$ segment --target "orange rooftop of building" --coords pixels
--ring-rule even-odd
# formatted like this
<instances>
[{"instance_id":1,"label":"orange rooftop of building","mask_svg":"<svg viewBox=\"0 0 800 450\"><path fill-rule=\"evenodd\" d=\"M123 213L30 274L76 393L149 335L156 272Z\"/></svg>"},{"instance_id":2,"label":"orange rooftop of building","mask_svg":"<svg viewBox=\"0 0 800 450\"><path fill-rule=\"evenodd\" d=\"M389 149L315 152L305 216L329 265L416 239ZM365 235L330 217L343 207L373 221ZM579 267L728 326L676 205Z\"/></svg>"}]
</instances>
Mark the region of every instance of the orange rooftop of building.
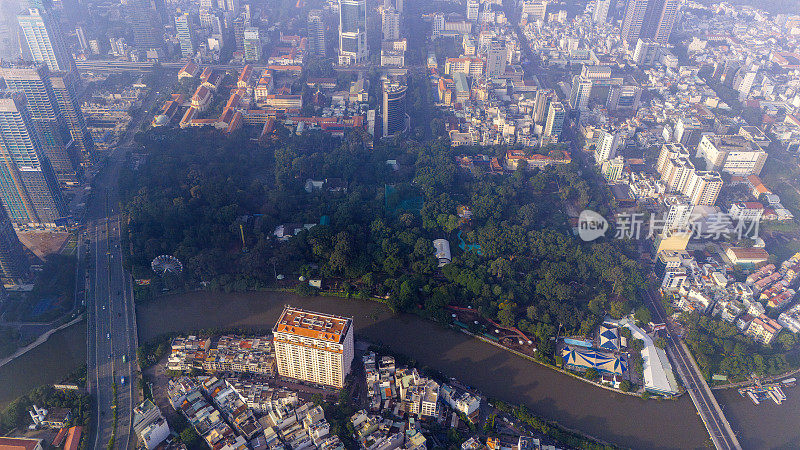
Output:
<instances>
[{"instance_id":1,"label":"orange rooftop of building","mask_svg":"<svg viewBox=\"0 0 800 450\"><path fill-rule=\"evenodd\" d=\"M338 316L307 311L302 309L286 306L278 321L273 329L273 333L283 333L331 342L338 343L343 343L344 339L347 334L348 330L352 325L352 319Z\"/></svg>"}]
</instances>

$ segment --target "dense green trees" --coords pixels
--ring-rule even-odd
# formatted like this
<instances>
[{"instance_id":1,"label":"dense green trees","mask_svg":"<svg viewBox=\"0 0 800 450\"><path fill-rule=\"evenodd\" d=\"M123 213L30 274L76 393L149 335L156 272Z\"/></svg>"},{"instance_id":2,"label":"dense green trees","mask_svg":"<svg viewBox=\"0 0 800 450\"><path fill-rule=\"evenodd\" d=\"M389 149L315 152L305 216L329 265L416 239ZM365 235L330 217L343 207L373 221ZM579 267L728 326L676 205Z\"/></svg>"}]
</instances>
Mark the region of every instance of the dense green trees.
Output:
<instances>
[{"instance_id":1,"label":"dense green trees","mask_svg":"<svg viewBox=\"0 0 800 450\"><path fill-rule=\"evenodd\" d=\"M79 391L62 391L49 386L42 386L13 401L4 409L0 413L0 435L5 435L15 428L26 427L32 423L28 412L33 404L46 408L56 407L70 409L72 413L71 425L83 426L86 430L81 440L81 449L88 448L88 441L90 421L92 412L90 395ZM85 367L83 371L85 377Z\"/></svg>"},{"instance_id":2,"label":"dense green trees","mask_svg":"<svg viewBox=\"0 0 800 450\"><path fill-rule=\"evenodd\" d=\"M550 166L545 170L522 171L506 176L488 175L469 176L455 164L455 155L479 149L451 149L446 141L378 143L370 150L359 131L339 140L318 132L288 135L264 149L241 135L225 138L213 132L169 130L150 132L137 137L147 150L147 161L136 170L124 169L120 182L129 221L126 226L132 255L127 260L136 278L152 278L149 261L161 253L173 254L183 261L186 283L207 282L210 289L243 290L275 284L274 274L324 278L326 287L354 296L383 296L395 310L418 311L434 319L446 320L445 305L471 306L485 316L535 336L544 350L560 324L566 333L590 333L607 313L617 318L641 306L636 292L645 284L638 265L632 258L636 250L623 241L580 242L571 235L561 202L602 210L608 189L585 182L573 165ZM452 263L439 269L433 253L432 239L445 238L451 242ZM280 243L271 235L277 225L286 223L317 224ZM307 179L338 179L347 184L347 191L303 190ZM458 205L469 207L473 217L467 222L456 215ZM385 162L391 158L399 163L396 172ZM540 351L541 358L551 358L552 351ZM460 248L461 239L475 249ZM163 284L157 279L152 289L160 289Z\"/></svg>"},{"instance_id":3,"label":"dense green trees","mask_svg":"<svg viewBox=\"0 0 800 450\"><path fill-rule=\"evenodd\" d=\"M795 337L784 330L770 347L764 347L740 333L734 325L705 315L684 313L680 318L685 327L683 338L690 348L705 377L710 380L713 374L724 374L732 381L741 381L746 379L752 374L763 376L777 375L786 372L792 366L797 366L797 353L793 352Z\"/></svg>"}]
</instances>

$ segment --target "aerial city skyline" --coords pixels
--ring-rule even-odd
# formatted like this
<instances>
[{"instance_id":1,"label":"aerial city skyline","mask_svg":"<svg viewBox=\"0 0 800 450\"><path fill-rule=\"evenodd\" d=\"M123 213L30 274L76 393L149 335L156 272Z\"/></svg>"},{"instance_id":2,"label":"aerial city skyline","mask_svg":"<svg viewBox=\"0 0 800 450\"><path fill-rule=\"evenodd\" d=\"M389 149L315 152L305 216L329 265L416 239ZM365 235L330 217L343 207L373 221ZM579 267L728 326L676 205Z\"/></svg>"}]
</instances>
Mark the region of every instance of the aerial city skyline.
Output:
<instances>
[{"instance_id":1,"label":"aerial city skyline","mask_svg":"<svg viewBox=\"0 0 800 450\"><path fill-rule=\"evenodd\" d=\"M389 0L20 0L0 3L0 377L0 448L84 448L338 450L633 448L796 448L800 399L795 391L800 331L800 13L793 4L675 0L595 0L561 3L547 0L420 2Z\"/></svg>"}]
</instances>

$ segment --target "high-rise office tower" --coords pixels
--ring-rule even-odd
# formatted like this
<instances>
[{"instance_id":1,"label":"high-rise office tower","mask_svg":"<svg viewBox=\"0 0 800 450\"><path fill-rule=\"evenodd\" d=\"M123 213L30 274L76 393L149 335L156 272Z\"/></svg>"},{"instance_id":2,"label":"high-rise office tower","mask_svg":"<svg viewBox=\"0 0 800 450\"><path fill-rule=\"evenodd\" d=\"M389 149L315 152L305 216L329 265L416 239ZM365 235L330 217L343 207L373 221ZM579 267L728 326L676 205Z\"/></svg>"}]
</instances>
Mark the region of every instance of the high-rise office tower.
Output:
<instances>
[{"instance_id":1,"label":"high-rise office tower","mask_svg":"<svg viewBox=\"0 0 800 450\"><path fill-rule=\"evenodd\" d=\"M77 72L51 72L50 79L56 103L67 126L72 140L77 161L84 173L95 163L97 157L95 144L86 124L85 119L80 107L77 94L77 89L79 81Z\"/></svg>"},{"instance_id":2,"label":"high-rise office tower","mask_svg":"<svg viewBox=\"0 0 800 450\"><path fill-rule=\"evenodd\" d=\"M242 15L233 20L232 25L234 31L234 35L236 50L243 52L244 50L244 30L251 25L248 19Z\"/></svg>"},{"instance_id":3,"label":"high-rise office tower","mask_svg":"<svg viewBox=\"0 0 800 450\"><path fill-rule=\"evenodd\" d=\"M404 11L404 0L395 0L395 8L398 12L402 14Z\"/></svg>"},{"instance_id":4,"label":"high-rise office tower","mask_svg":"<svg viewBox=\"0 0 800 450\"><path fill-rule=\"evenodd\" d=\"M240 7L240 0L219 0L218 3L219 8L226 11L235 12L239 11Z\"/></svg>"},{"instance_id":5,"label":"high-rise office tower","mask_svg":"<svg viewBox=\"0 0 800 450\"><path fill-rule=\"evenodd\" d=\"M479 0L467 0L466 7L466 17L468 21L477 22L479 17L480 5Z\"/></svg>"},{"instance_id":6,"label":"high-rise office tower","mask_svg":"<svg viewBox=\"0 0 800 450\"><path fill-rule=\"evenodd\" d=\"M572 88L570 94L569 103L570 107L574 110L584 111L588 109L588 105L592 90L593 84L593 80L582 75L574 75L572 81Z\"/></svg>"},{"instance_id":7,"label":"high-rise office tower","mask_svg":"<svg viewBox=\"0 0 800 450\"><path fill-rule=\"evenodd\" d=\"M383 40L392 41L399 40L400 34L400 13L394 8L384 9L382 13L382 30Z\"/></svg>"},{"instance_id":8,"label":"high-rise office tower","mask_svg":"<svg viewBox=\"0 0 800 450\"><path fill-rule=\"evenodd\" d=\"M614 130L606 129L602 129L597 130L598 135L594 154L596 163L600 164L601 163L612 159L616 156L617 150L621 147L623 139L621 134Z\"/></svg>"},{"instance_id":9,"label":"high-rise office tower","mask_svg":"<svg viewBox=\"0 0 800 450\"><path fill-rule=\"evenodd\" d=\"M741 67L737 72L733 84L734 88L739 92L738 100L741 102L745 101L749 95L755 82L759 67L756 64L751 66L747 66Z\"/></svg>"},{"instance_id":10,"label":"high-rise office tower","mask_svg":"<svg viewBox=\"0 0 800 450\"><path fill-rule=\"evenodd\" d=\"M38 9L31 8L24 14L17 16L18 21L21 28L32 57L35 62L47 64L51 71L76 71L74 60L65 43L63 34L57 20L48 13Z\"/></svg>"},{"instance_id":11,"label":"high-rise office tower","mask_svg":"<svg viewBox=\"0 0 800 450\"><path fill-rule=\"evenodd\" d=\"M60 219L66 216L66 208L58 184L48 160L44 155L39 138L27 107L27 103L24 94L7 92L0 95L0 152L0 198L12 221L19 224L53 226Z\"/></svg>"},{"instance_id":12,"label":"high-rise office tower","mask_svg":"<svg viewBox=\"0 0 800 450\"><path fill-rule=\"evenodd\" d=\"M444 31L445 23L445 16L441 13L434 13L432 20L432 30L431 39L437 39L441 36L441 32Z\"/></svg>"},{"instance_id":13,"label":"high-rise office tower","mask_svg":"<svg viewBox=\"0 0 800 450\"><path fill-rule=\"evenodd\" d=\"M79 46L81 50L85 50L89 47L87 37L86 39L85 33L83 29L83 27L79 26L75 29L79 45Z\"/></svg>"},{"instance_id":14,"label":"high-rise office tower","mask_svg":"<svg viewBox=\"0 0 800 450\"><path fill-rule=\"evenodd\" d=\"M176 13L175 20L176 33L180 44L182 57L190 58L194 56L195 50L190 17L188 12L181 12L180 10Z\"/></svg>"},{"instance_id":15,"label":"high-rise office tower","mask_svg":"<svg viewBox=\"0 0 800 450\"><path fill-rule=\"evenodd\" d=\"M665 45L668 43L678 13L679 5L679 0L649 0L648 9L646 20L646 28L642 31L647 34L644 37L652 39L656 44Z\"/></svg>"},{"instance_id":16,"label":"high-rise office tower","mask_svg":"<svg viewBox=\"0 0 800 450\"><path fill-rule=\"evenodd\" d=\"M595 0L593 15L593 21L598 24L602 24L607 22L608 16L609 11L613 0Z\"/></svg>"},{"instance_id":17,"label":"high-rise office tower","mask_svg":"<svg viewBox=\"0 0 800 450\"><path fill-rule=\"evenodd\" d=\"M140 0L136 2L129 2L126 12L126 18L132 29L134 45L139 49L146 50L163 47L163 26L161 22L161 18L154 7L148 3Z\"/></svg>"},{"instance_id":18,"label":"high-rise office tower","mask_svg":"<svg viewBox=\"0 0 800 450\"><path fill-rule=\"evenodd\" d=\"M505 43L506 42L501 39L496 38L491 40L487 50L487 75L492 78L501 77L505 74L507 59L507 53Z\"/></svg>"},{"instance_id":19,"label":"high-rise office tower","mask_svg":"<svg viewBox=\"0 0 800 450\"><path fill-rule=\"evenodd\" d=\"M558 140L561 134L566 113L562 103L557 101L551 101L549 107L545 124L544 135L554 141Z\"/></svg>"},{"instance_id":20,"label":"high-rise office tower","mask_svg":"<svg viewBox=\"0 0 800 450\"><path fill-rule=\"evenodd\" d=\"M556 96L554 91L550 89L540 89L536 91L535 101L535 105L533 113L533 122L540 123L544 122L548 114L550 101L556 101Z\"/></svg>"},{"instance_id":21,"label":"high-rise office tower","mask_svg":"<svg viewBox=\"0 0 800 450\"><path fill-rule=\"evenodd\" d=\"M20 92L24 93L27 100L27 108L41 143L43 152L47 156L59 182L62 187L73 187L78 184L77 157L68 127L57 103L47 66L43 64L38 65L0 68L0 73L3 77L9 90Z\"/></svg>"},{"instance_id":22,"label":"high-rise office tower","mask_svg":"<svg viewBox=\"0 0 800 450\"><path fill-rule=\"evenodd\" d=\"M640 37L646 14L648 7L648 0L628 0L621 29L621 38L629 43L637 42L635 41Z\"/></svg>"},{"instance_id":23,"label":"high-rise office tower","mask_svg":"<svg viewBox=\"0 0 800 450\"><path fill-rule=\"evenodd\" d=\"M350 372L354 354L353 323L351 318L307 311L287 305L273 329L273 343L279 376L292 378L340 388L344 386L345 378Z\"/></svg>"},{"instance_id":24,"label":"high-rise office tower","mask_svg":"<svg viewBox=\"0 0 800 450\"><path fill-rule=\"evenodd\" d=\"M679 4L678 0L628 0L621 31L622 38L632 46L639 38L650 39L657 44L664 45L668 43L678 12Z\"/></svg>"},{"instance_id":25,"label":"high-rise office tower","mask_svg":"<svg viewBox=\"0 0 800 450\"><path fill-rule=\"evenodd\" d=\"M401 132L405 129L406 117L406 93L407 87L396 83L390 83L386 82L383 87L383 100L382 104L383 124L383 137L391 136Z\"/></svg>"},{"instance_id":26,"label":"high-rise office tower","mask_svg":"<svg viewBox=\"0 0 800 450\"><path fill-rule=\"evenodd\" d=\"M366 36L366 0L340 0L339 15L340 13L339 32L339 63L344 65L361 63L367 59L368 55Z\"/></svg>"},{"instance_id":27,"label":"high-rise office tower","mask_svg":"<svg viewBox=\"0 0 800 450\"><path fill-rule=\"evenodd\" d=\"M244 47L244 57L245 61L252 62L258 61L261 57L262 48L258 28L253 27L249 27L244 30L244 39L243 43Z\"/></svg>"},{"instance_id":28,"label":"high-rise office tower","mask_svg":"<svg viewBox=\"0 0 800 450\"><path fill-rule=\"evenodd\" d=\"M546 0L525 0L520 3L521 13L521 17L526 17L529 22L540 20L546 20L546 16L548 1Z\"/></svg>"},{"instance_id":29,"label":"high-rise office tower","mask_svg":"<svg viewBox=\"0 0 800 450\"><path fill-rule=\"evenodd\" d=\"M709 171L695 171L691 173L691 177L687 185L685 194L693 205L712 206L715 204L723 184L722 176L717 172Z\"/></svg>"},{"instance_id":30,"label":"high-rise office tower","mask_svg":"<svg viewBox=\"0 0 800 450\"><path fill-rule=\"evenodd\" d=\"M0 270L5 278L18 279L27 279L30 275L30 265L26 256L25 251L14 230L10 219L4 208L0 208Z\"/></svg>"},{"instance_id":31,"label":"high-rise office tower","mask_svg":"<svg viewBox=\"0 0 800 450\"><path fill-rule=\"evenodd\" d=\"M323 57L326 55L325 30L323 10L318 10L309 11L307 24L308 30L308 41L309 53Z\"/></svg>"}]
</instances>

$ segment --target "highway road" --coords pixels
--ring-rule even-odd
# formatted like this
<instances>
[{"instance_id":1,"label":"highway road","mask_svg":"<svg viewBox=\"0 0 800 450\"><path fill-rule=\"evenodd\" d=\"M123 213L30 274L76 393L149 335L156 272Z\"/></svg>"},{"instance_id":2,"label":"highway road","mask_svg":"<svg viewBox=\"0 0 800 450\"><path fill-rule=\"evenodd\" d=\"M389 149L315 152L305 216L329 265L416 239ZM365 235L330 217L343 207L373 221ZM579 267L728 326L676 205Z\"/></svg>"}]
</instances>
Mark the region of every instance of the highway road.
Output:
<instances>
[{"instance_id":1,"label":"highway road","mask_svg":"<svg viewBox=\"0 0 800 450\"><path fill-rule=\"evenodd\" d=\"M655 293L648 290L644 294L650 304L651 310L655 311L661 323L667 324L669 333L667 339L668 345L667 352L672 364L677 368L678 373L698 412L702 419L716 448L723 450L733 450L742 448L736 436L699 369L688 348L679 336L673 331L671 322L665 320L666 314L661 303Z\"/></svg>"},{"instance_id":2,"label":"highway road","mask_svg":"<svg viewBox=\"0 0 800 450\"><path fill-rule=\"evenodd\" d=\"M107 447L113 436L115 448L127 449L135 447L137 439L132 432L132 410L138 399L135 394L134 387L137 370L135 363L136 351L138 344L133 297L132 279L122 266L121 217L119 209L118 174L126 151L133 149L132 138L149 113L148 109L156 99L152 90L143 103L145 111L140 112L122 138L119 145L111 151L105 165L94 179L92 196L88 199L84 226L80 234L81 241L88 242L87 262L89 271L91 291L87 297L88 302L87 341L87 383L96 400L94 435L91 440L92 448L99 449ZM114 418L115 410L117 419L115 425Z\"/></svg>"}]
</instances>

